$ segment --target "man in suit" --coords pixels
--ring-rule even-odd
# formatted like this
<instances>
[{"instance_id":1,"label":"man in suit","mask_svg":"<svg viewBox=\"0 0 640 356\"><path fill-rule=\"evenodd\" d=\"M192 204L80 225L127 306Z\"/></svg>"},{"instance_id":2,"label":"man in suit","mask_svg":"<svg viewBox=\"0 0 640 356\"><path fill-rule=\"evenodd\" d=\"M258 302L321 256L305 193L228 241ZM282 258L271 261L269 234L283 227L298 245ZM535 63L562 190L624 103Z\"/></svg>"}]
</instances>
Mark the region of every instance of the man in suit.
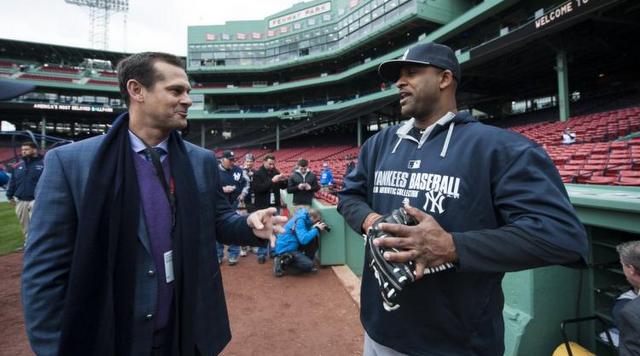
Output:
<instances>
[{"instance_id":1,"label":"man in suit","mask_svg":"<svg viewBox=\"0 0 640 356\"><path fill-rule=\"evenodd\" d=\"M275 209L263 209L243 218L232 209L222 190L216 160L212 153L182 140L178 130L187 127L187 111L192 102L188 94L191 88L181 59L172 55L148 52L133 55L121 61L117 68L120 89L129 111L118 117L107 134L55 149L46 155L44 172L37 190L30 236L25 250L22 280L22 296L26 328L33 351L40 355L216 355L223 349L231 338L219 266L215 254L215 242L249 245L259 245L283 229L277 225L286 219L275 215Z\"/></svg>"},{"instance_id":2,"label":"man in suit","mask_svg":"<svg viewBox=\"0 0 640 356\"><path fill-rule=\"evenodd\" d=\"M640 355L640 298L638 298L640 290L640 240L624 242L616 247L619 254L624 273L632 288L629 294L633 296L632 298L619 299L614 308L614 317L620 333L619 355L622 356Z\"/></svg>"}]
</instances>

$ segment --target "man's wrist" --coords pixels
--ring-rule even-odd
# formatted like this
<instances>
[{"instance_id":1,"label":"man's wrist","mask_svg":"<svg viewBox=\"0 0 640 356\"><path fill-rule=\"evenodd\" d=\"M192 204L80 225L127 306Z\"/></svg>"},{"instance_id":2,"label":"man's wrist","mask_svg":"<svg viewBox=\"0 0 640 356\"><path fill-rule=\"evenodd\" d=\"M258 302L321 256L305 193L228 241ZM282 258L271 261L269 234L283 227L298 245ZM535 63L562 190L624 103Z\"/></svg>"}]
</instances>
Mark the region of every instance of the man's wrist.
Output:
<instances>
[{"instance_id":1,"label":"man's wrist","mask_svg":"<svg viewBox=\"0 0 640 356\"><path fill-rule=\"evenodd\" d=\"M451 246L447 254L447 260L452 263L457 263L458 259L458 254L457 256L456 248L455 244L453 240L453 235L449 233L446 234L449 236L451 242Z\"/></svg>"},{"instance_id":2,"label":"man's wrist","mask_svg":"<svg viewBox=\"0 0 640 356\"><path fill-rule=\"evenodd\" d=\"M363 223L362 224L362 231L367 234L368 229L372 226L374 222L378 220L378 219L383 216L374 212L369 214L368 214Z\"/></svg>"}]
</instances>

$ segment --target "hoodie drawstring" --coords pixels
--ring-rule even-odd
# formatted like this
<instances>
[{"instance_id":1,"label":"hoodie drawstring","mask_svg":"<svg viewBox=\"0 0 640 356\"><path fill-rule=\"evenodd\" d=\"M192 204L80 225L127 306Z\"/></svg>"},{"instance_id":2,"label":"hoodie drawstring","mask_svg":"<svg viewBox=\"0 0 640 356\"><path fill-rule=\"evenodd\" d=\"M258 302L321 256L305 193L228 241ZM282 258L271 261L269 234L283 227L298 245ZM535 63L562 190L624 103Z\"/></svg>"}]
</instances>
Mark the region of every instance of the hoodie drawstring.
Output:
<instances>
[{"instance_id":1,"label":"hoodie drawstring","mask_svg":"<svg viewBox=\"0 0 640 356\"><path fill-rule=\"evenodd\" d=\"M445 158L450 140L455 125L456 124L452 121L449 126L448 132L444 142L442 150L440 154L441 158Z\"/></svg>"},{"instance_id":2,"label":"hoodie drawstring","mask_svg":"<svg viewBox=\"0 0 640 356\"><path fill-rule=\"evenodd\" d=\"M402 141L402 137L398 137L398 140L392 151L392 154L396 152L396 150L401 142Z\"/></svg>"}]
</instances>

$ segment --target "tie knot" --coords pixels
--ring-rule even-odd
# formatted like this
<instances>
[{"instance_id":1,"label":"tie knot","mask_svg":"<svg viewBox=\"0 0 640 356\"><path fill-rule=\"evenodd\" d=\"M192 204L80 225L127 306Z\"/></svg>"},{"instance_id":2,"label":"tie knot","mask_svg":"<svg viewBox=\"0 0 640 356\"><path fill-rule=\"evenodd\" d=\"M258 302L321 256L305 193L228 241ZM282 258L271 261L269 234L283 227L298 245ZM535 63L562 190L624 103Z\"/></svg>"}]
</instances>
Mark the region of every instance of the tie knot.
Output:
<instances>
[{"instance_id":1,"label":"tie knot","mask_svg":"<svg viewBox=\"0 0 640 356\"><path fill-rule=\"evenodd\" d=\"M155 152L155 153L160 160L166 153L165 149L161 147L153 147L151 148L146 148L142 151L141 152L144 156L147 161L151 162L152 160L152 155L151 151Z\"/></svg>"}]
</instances>

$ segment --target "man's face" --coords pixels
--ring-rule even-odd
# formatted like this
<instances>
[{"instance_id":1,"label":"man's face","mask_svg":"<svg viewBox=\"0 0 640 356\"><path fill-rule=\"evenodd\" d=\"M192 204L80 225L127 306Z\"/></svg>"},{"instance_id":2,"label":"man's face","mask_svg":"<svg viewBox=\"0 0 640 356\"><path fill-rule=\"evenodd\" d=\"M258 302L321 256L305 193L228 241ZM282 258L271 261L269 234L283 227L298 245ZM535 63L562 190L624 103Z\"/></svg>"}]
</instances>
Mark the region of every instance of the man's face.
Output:
<instances>
[{"instance_id":1,"label":"man's face","mask_svg":"<svg viewBox=\"0 0 640 356\"><path fill-rule=\"evenodd\" d=\"M308 171L308 167L306 166L299 166L299 169L300 173L304 174Z\"/></svg>"},{"instance_id":2,"label":"man's face","mask_svg":"<svg viewBox=\"0 0 640 356\"><path fill-rule=\"evenodd\" d=\"M22 146L21 147L21 156L24 158L31 157L35 157L37 154L37 150L28 145L24 145Z\"/></svg>"},{"instance_id":3,"label":"man's face","mask_svg":"<svg viewBox=\"0 0 640 356\"><path fill-rule=\"evenodd\" d=\"M275 169L275 160L271 159L268 159L263 162L263 166L268 170L272 170Z\"/></svg>"},{"instance_id":4,"label":"man's face","mask_svg":"<svg viewBox=\"0 0 640 356\"><path fill-rule=\"evenodd\" d=\"M626 264L621 260L620 261L620 262L623 268L623 272L628 282L635 288L639 288L640 286L640 285L637 279L638 279L637 273L638 273L632 265Z\"/></svg>"},{"instance_id":5,"label":"man's face","mask_svg":"<svg viewBox=\"0 0 640 356\"><path fill-rule=\"evenodd\" d=\"M399 78L395 84L400 90L400 98L401 112L404 117L413 117L417 120L422 120L428 118L434 110L437 103L440 99L440 81L442 77L442 70L432 66L416 65L407 65L401 69Z\"/></svg>"},{"instance_id":6,"label":"man's face","mask_svg":"<svg viewBox=\"0 0 640 356\"><path fill-rule=\"evenodd\" d=\"M191 89L186 73L182 68L158 60L154 65L155 75L160 78L153 86L147 88L143 87L141 93L145 101L141 102L143 112L148 119L145 124L157 129L168 132L177 129L184 129L187 125L187 110L192 105L192 101L188 95Z\"/></svg>"},{"instance_id":7,"label":"man's face","mask_svg":"<svg viewBox=\"0 0 640 356\"><path fill-rule=\"evenodd\" d=\"M235 159L222 158L222 164L224 168L228 169L232 168L235 164Z\"/></svg>"},{"instance_id":8,"label":"man's face","mask_svg":"<svg viewBox=\"0 0 640 356\"><path fill-rule=\"evenodd\" d=\"M245 160L244 165L245 168L248 169L252 169L254 164L254 161L250 160Z\"/></svg>"}]
</instances>

